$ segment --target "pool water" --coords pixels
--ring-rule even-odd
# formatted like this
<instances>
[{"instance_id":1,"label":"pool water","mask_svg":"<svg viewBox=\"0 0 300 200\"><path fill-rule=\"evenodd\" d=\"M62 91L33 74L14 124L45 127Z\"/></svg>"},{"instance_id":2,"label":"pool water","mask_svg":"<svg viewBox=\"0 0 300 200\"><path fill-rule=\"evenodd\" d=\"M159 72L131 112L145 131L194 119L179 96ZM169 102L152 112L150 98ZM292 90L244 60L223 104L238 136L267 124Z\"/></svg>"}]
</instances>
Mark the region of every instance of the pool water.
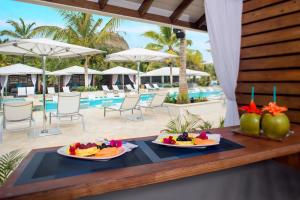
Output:
<instances>
[{"instance_id":1,"label":"pool water","mask_svg":"<svg viewBox=\"0 0 300 200\"><path fill-rule=\"evenodd\" d=\"M193 98L195 99L200 98L215 97L220 96L224 93L220 90L206 91L196 91L190 90L189 93L189 98ZM177 92L170 94L171 97L176 98L178 94Z\"/></svg>"},{"instance_id":2,"label":"pool water","mask_svg":"<svg viewBox=\"0 0 300 200\"><path fill-rule=\"evenodd\" d=\"M80 99L80 107L81 109L88 108L94 108L99 107L116 105L117 104L122 103L124 98L120 97L109 98L103 97L105 98L98 98L92 99L84 98ZM47 112L51 112L56 111L57 107L57 102L55 102L51 100L47 100L46 103L46 110ZM151 94L142 94L141 97L141 101L149 101L154 96Z\"/></svg>"}]
</instances>

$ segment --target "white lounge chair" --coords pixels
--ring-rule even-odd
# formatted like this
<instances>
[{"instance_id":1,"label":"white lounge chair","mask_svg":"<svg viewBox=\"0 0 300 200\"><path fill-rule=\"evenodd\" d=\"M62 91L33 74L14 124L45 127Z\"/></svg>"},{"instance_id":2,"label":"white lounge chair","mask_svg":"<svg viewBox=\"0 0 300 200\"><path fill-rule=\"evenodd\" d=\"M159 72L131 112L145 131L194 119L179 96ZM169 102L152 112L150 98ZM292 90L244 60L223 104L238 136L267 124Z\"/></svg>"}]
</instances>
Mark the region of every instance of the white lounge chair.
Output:
<instances>
[{"instance_id":1,"label":"white lounge chair","mask_svg":"<svg viewBox=\"0 0 300 200\"><path fill-rule=\"evenodd\" d=\"M64 86L66 87L63 87L63 92L66 93L70 93L70 88L68 86Z\"/></svg>"},{"instance_id":2,"label":"white lounge chair","mask_svg":"<svg viewBox=\"0 0 300 200\"><path fill-rule=\"evenodd\" d=\"M104 107L104 117L106 117L106 112L111 111L116 111L120 112L120 117L122 113L122 112L131 111L133 115L133 110L137 109L137 106L140 100L140 95L132 95L130 96L126 96L121 104L117 104L112 106L106 107ZM143 119L143 115L141 109L139 109L140 111L140 118Z\"/></svg>"},{"instance_id":3,"label":"white lounge chair","mask_svg":"<svg viewBox=\"0 0 300 200\"><path fill-rule=\"evenodd\" d=\"M33 87L26 87L26 90L27 96L34 96L35 94L35 88Z\"/></svg>"},{"instance_id":4,"label":"white lounge chair","mask_svg":"<svg viewBox=\"0 0 300 200\"><path fill-rule=\"evenodd\" d=\"M8 103L4 103L3 108L3 128L6 129L7 129L7 123L11 122L14 123L18 122L27 121L29 122L29 127L31 127L34 120L33 119L32 111L33 107L33 102L10 102Z\"/></svg>"},{"instance_id":5,"label":"white lounge chair","mask_svg":"<svg viewBox=\"0 0 300 200\"><path fill-rule=\"evenodd\" d=\"M122 89L121 91L117 85L112 85L113 90L117 92L123 91Z\"/></svg>"},{"instance_id":6,"label":"white lounge chair","mask_svg":"<svg viewBox=\"0 0 300 200\"><path fill-rule=\"evenodd\" d=\"M27 96L26 89L26 87L18 87L17 90L17 96L19 97L23 97Z\"/></svg>"},{"instance_id":7,"label":"white lounge chair","mask_svg":"<svg viewBox=\"0 0 300 200\"><path fill-rule=\"evenodd\" d=\"M113 93L113 91L109 89L107 85L102 85L103 92L106 94L109 93Z\"/></svg>"},{"instance_id":8,"label":"white lounge chair","mask_svg":"<svg viewBox=\"0 0 300 200\"><path fill-rule=\"evenodd\" d=\"M73 93L59 93L58 98L57 112L50 112L49 115L49 119L50 125L52 121L52 117L55 117L59 119L59 120L62 118L70 118L71 120L72 121L74 117L78 117L81 118L82 126L83 129L85 129L84 119L83 115L79 113L80 109L80 93L75 92Z\"/></svg>"},{"instance_id":9,"label":"white lounge chair","mask_svg":"<svg viewBox=\"0 0 300 200\"><path fill-rule=\"evenodd\" d=\"M152 84L154 89L160 90L159 89L161 88L157 85L159 84L154 84L156 83Z\"/></svg>"},{"instance_id":10,"label":"white lounge chair","mask_svg":"<svg viewBox=\"0 0 300 200\"><path fill-rule=\"evenodd\" d=\"M155 87L154 89L151 85L150 87L150 84L145 84L146 89L149 90L155 90Z\"/></svg>"},{"instance_id":11,"label":"white lounge chair","mask_svg":"<svg viewBox=\"0 0 300 200\"><path fill-rule=\"evenodd\" d=\"M126 87L126 89L130 91L131 92L133 92L138 91L131 86L133 85L127 84Z\"/></svg>"},{"instance_id":12,"label":"white lounge chair","mask_svg":"<svg viewBox=\"0 0 300 200\"><path fill-rule=\"evenodd\" d=\"M55 95L56 94L55 89L54 87L49 87L47 88L48 94Z\"/></svg>"},{"instance_id":13,"label":"white lounge chair","mask_svg":"<svg viewBox=\"0 0 300 200\"><path fill-rule=\"evenodd\" d=\"M166 98L168 94L169 93L156 93L150 101L140 101L138 107L143 108L149 109L148 108L152 109L166 107L168 110L169 116L170 114L170 112L168 106L164 106L164 103Z\"/></svg>"}]
</instances>

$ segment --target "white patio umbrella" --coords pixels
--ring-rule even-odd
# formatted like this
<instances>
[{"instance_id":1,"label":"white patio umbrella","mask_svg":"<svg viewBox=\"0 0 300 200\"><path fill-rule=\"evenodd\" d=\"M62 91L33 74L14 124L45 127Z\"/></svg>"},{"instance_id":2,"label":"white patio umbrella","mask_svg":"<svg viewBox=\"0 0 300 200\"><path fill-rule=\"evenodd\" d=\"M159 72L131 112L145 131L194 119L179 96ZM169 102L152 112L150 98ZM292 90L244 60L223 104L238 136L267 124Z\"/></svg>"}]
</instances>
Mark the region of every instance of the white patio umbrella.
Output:
<instances>
[{"instance_id":1,"label":"white patio umbrella","mask_svg":"<svg viewBox=\"0 0 300 200\"><path fill-rule=\"evenodd\" d=\"M124 84L125 80L124 82L124 75L137 75L139 72L136 70L131 69L120 66L116 66L118 67L115 67L102 71L102 75L122 75L123 89L123 90L125 89Z\"/></svg>"},{"instance_id":2,"label":"white patio umbrella","mask_svg":"<svg viewBox=\"0 0 300 200\"><path fill-rule=\"evenodd\" d=\"M162 61L171 58L175 58L178 56L167 53L140 48L134 48L123 51L107 55L106 59L107 61L124 62L135 62L137 63L137 67L138 75L137 73L138 78L137 79L138 90L139 92L140 79L139 75L140 69L140 64L141 62L145 62Z\"/></svg>"},{"instance_id":3,"label":"white patio umbrella","mask_svg":"<svg viewBox=\"0 0 300 200\"><path fill-rule=\"evenodd\" d=\"M43 127L39 135L47 135L56 134L60 133L56 130L51 129L47 129L46 124L47 120L46 113L46 102L45 98L46 88L46 61L47 57L54 58L65 58L83 56L96 54L104 52L99 50L98 50L70 44L62 42L56 41L49 39L40 38L36 39L20 39L1 44L0 47L0 53L5 54L12 55L31 56L40 57L42 58L43 74Z\"/></svg>"}]
</instances>

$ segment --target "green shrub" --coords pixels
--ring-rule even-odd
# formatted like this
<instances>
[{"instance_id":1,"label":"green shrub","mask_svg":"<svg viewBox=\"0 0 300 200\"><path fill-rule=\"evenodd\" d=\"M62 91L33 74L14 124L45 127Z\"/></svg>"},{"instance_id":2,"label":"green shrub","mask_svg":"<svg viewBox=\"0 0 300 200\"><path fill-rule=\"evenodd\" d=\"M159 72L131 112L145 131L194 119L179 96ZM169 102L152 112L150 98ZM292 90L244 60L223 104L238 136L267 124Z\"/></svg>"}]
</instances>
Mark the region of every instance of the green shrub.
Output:
<instances>
[{"instance_id":1,"label":"green shrub","mask_svg":"<svg viewBox=\"0 0 300 200\"><path fill-rule=\"evenodd\" d=\"M170 96L172 95L168 94L165 100L165 103L171 103L176 104L176 100L177 101L175 96Z\"/></svg>"},{"instance_id":2,"label":"green shrub","mask_svg":"<svg viewBox=\"0 0 300 200\"><path fill-rule=\"evenodd\" d=\"M93 86L87 87L81 86L76 88L73 90L80 92L86 92L97 91L98 88L95 86L94 88Z\"/></svg>"},{"instance_id":3,"label":"green shrub","mask_svg":"<svg viewBox=\"0 0 300 200\"><path fill-rule=\"evenodd\" d=\"M189 93L179 93L177 97L177 104L186 104L190 102L190 100L188 94Z\"/></svg>"}]
</instances>

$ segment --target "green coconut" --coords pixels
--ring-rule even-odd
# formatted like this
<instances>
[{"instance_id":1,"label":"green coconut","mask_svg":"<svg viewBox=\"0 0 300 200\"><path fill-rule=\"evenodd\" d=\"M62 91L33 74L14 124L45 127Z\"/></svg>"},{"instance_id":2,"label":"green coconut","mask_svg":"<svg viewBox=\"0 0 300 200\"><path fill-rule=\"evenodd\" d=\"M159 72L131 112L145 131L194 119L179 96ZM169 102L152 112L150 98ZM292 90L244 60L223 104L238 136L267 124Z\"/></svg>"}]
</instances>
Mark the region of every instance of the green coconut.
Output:
<instances>
[{"instance_id":1,"label":"green coconut","mask_svg":"<svg viewBox=\"0 0 300 200\"><path fill-rule=\"evenodd\" d=\"M275 115L269 114L271 113L267 113L263 115L262 120L262 128L264 135L272 139L279 139L283 138L289 133L290 127L290 122L287 116L283 113L279 113Z\"/></svg>"},{"instance_id":2,"label":"green coconut","mask_svg":"<svg viewBox=\"0 0 300 200\"><path fill-rule=\"evenodd\" d=\"M243 113L240 119L240 128L242 132L252 135L254 135L258 136L260 133L260 122L261 116L259 114L253 113Z\"/></svg>"}]
</instances>

